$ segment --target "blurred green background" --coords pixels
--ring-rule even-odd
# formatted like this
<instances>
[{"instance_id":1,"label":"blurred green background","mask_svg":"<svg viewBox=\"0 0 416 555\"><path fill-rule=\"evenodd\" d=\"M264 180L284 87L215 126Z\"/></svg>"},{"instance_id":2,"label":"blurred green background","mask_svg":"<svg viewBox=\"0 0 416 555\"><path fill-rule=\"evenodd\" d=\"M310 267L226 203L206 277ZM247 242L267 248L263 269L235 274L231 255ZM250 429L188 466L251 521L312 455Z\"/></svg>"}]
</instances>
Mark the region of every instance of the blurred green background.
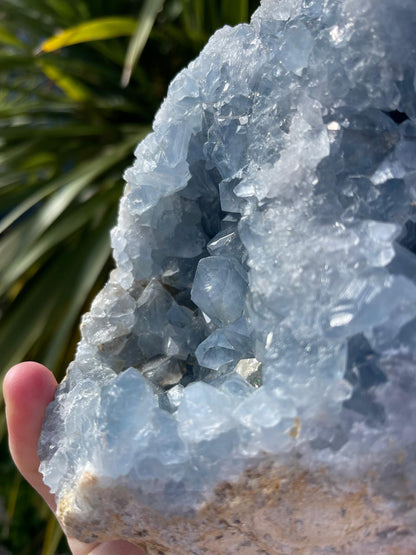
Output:
<instances>
[{"instance_id":1,"label":"blurred green background","mask_svg":"<svg viewBox=\"0 0 416 555\"><path fill-rule=\"evenodd\" d=\"M12 364L26 359L39 361L52 369L60 381L73 355L77 340L80 317L104 283L112 266L108 233L116 220L118 200L123 190L122 171L133 162L133 147L149 132L154 114L166 94L169 81L198 54L212 33L224 25L248 21L260 0L71 0L0 0L0 363L1 379ZM45 505L15 470L8 454L3 402L0 398L0 554L24 555L70 553L59 527Z\"/></svg>"}]
</instances>

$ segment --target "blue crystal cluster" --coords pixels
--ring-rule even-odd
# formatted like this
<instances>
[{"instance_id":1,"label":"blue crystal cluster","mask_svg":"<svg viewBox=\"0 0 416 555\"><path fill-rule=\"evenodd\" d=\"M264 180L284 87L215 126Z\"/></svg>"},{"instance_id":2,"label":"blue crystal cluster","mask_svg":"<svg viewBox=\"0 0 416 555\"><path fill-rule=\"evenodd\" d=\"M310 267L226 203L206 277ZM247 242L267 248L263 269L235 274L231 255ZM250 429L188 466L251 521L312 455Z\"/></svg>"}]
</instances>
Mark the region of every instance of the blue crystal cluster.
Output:
<instances>
[{"instance_id":1,"label":"blue crystal cluster","mask_svg":"<svg viewBox=\"0 0 416 555\"><path fill-rule=\"evenodd\" d=\"M264 0L249 24L217 31L196 61L176 77L154 122L154 132L137 146L135 164L124 173L127 184L120 206L118 223L111 235L116 268L81 323L82 336L75 359L48 410L39 447L43 477L59 500L86 470L104 480L123 481L143 502L172 511L198 506L221 480L232 480L266 453L283 459L295 451L307 467L328 466L343 474L364 478L368 469L377 469L379 492L404 499L400 488L416 493L416 254L416 2L410 0ZM404 452L396 472L390 472L392 457Z\"/></svg>"}]
</instances>

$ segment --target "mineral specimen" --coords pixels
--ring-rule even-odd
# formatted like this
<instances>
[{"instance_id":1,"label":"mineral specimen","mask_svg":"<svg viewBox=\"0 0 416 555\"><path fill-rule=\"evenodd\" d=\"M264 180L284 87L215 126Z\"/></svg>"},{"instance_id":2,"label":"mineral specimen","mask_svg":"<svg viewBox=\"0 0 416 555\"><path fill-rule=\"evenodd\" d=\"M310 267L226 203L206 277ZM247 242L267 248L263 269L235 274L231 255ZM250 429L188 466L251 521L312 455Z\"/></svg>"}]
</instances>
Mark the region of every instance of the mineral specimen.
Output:
<instances>
[{"instance_id":1,"label":"mineral specimen","mask_svg":"<svg viewBox=\"0 0 416 555\"><path fill-rule=\"evenodd\" d=\"M126 171L126 187L112 239L116 268L81 323L82 336L75 358L48 411L38 449L45 482L57 496L58 514L66 530L84 541L124 538L147 547L149 553L193 554L361 553L416 553L416 2L412 0L264 0L249 24L217 31L197 60L175 78L154 123L154 131L137 148L135 165Z\"/></svg>"}]
</instances>

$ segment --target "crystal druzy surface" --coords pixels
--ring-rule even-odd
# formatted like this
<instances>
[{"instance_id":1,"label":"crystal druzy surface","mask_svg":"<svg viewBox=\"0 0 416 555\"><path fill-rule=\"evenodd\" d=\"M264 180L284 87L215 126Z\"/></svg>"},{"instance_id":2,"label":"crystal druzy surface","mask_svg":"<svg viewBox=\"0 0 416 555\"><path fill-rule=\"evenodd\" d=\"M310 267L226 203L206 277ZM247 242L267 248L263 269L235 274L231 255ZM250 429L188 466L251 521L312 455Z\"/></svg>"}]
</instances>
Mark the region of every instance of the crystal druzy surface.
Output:
<instances>
[{"instance_id":1,"label":"crystal druzy surface","mask_svg":"<svg viewBox=\"0 0 416 555\"><path fill-rule=\"evenodd\" d=\"M39 448L45 482L57 496L58 507L87 475L107 487L124 484L138 504L168 514L187 514L207 503L218 484L234 481L266 457L285 464L296 454L297 465L310 471L323 468L340 483L354 480L367 485L410 523L416 490L416 38L416 2L410 0L264 0L249 24L217 31L199 57L175 78L154 122L154 131L137 147L135 164L124 173L127 185L120 203L119 220L111 235L116 268L81 322L82 337L74 360L47 413ZM79 512L99 510L82 505L82 496L76 501Z\"/></svg>"}]
</instances>

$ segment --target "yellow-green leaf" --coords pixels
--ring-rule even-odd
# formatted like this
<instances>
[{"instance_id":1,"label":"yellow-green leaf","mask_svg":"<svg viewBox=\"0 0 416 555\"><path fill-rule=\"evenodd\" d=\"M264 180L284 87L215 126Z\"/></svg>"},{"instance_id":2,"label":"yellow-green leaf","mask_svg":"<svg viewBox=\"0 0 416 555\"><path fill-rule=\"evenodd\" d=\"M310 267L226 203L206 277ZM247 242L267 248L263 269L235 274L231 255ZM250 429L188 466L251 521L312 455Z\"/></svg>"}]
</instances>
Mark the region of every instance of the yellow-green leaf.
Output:
<instances>
[{"instance_id":1,"label":"yellow-green leaf","mask_svg":"<svg viewBox=\"0 0 416 555\"><path fill-rule=\"evenodd\" d=\"M61 528L58 523L54 515L51 513L49 516L47 525L46 527L44 541L42 549L42 555L54 555L57 549L61 538L63 533Z\"/></svg>"},{"instance_id":2,"label":"yellow-green leaf","mask_svg":"<svg viewBox=\"0 0 416 555\"><path fill-rule=\"evenodd\" d=\"M68 98L77 102L82 102L87 100L91 96L87 88L73 78L63 72L62 70L52 63L44 60L39 60L39 63L45 75L52 81L63 91L64 91Z\"/></svg>"},{"instance_id":3,"label":"yellow-green leaf","mask_svg":"<svg viewBox=\"0 0 416 555\"><path fill-rule=\"evenodd\" d=\"M37 52L51 52L71 45L93 41L132 35L136 28L137 22L134 18L128 17L104 17L84 22L60 32L43 42Z\"/></svg>"},{"instance_id":4,"label":"yellow-green leaf","mask_svg":"<svg viewBox=\"0 0 416 555\"><path fill-rule=\"evenodd\" d=\"M131 38L126 56L121 82L122 86L126 87L129 83L132 72L135 66L147 41L155 21L156 17L159 12L163 8L164 0L146 0L139 17L139 21L135 26L134 34Z\"/></svg>"},{"instance_id":5,"label":"yellow-green leaf","mask_svg":"<svg viewBox=\"0 0 416 555\"><path fill-rule=\"evenodd\" d=\"M0 25L0 43L4 43L9 45L14 46L21 48L25 48L25 46L23 42L11 33L2 25Z\"/></svg>"}]
</instances>

